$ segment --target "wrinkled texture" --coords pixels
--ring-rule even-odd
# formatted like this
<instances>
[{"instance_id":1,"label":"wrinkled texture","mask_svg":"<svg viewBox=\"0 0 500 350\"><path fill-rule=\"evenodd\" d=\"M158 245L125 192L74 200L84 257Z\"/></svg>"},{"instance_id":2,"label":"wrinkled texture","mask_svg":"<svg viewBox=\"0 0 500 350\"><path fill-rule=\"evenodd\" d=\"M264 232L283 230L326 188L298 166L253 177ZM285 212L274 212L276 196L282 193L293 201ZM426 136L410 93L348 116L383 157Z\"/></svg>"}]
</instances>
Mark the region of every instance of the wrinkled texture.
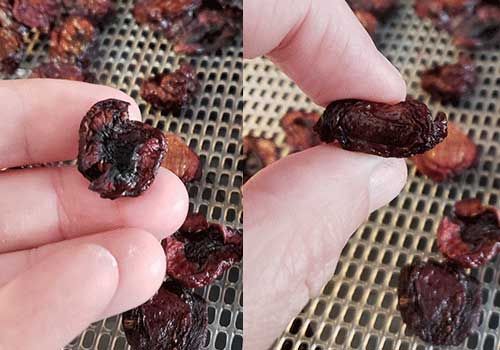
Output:
<instances>
[{"instance_id":1,"label":"wrinkled texture","mask_svg":"<svg viewBox=\"0 0 500 350\"><path fill-rule=\"evenodd\" d=\"M323 142L339 141L342 147L347 150L367 153L387 157L408 157L428 151L441 142L447 136L447 121L446 116L443 112L439 112L434 119L426 105L413 99L407 100L394 105L358 100L343 100L330 103L319 121L314 127Z\"/></svg>"},{"instance_id":2,"label":"wrinkled texture","mask_svg":"<svg viewBox=\"0 0 500 350\"><path fill-rule=\"evenodd\" d=\"M304 150L317 145L321 143L318 135L314 132L313 128L320 118L320 114L316 112L309 113L301 111L290 111L281 118L280 124L284 131L285 131L287 144L291 147L291 152L296 152Z\"/></svg>"},{"instance_id":3,"label":"wrinkled texture","mask_svg":"<svg viewBox=\"0 0 500 350\"><path fill-rule=\"evenodd\" d=\"M200 88L200 84L197 78L195 68L189 64L184 63L174 72L165 71L143 82L140 92L143 99L150 103L156 108L166 111L174 110L178 110L188 105Z\"/></svg>"},{"instance_id":4,"label":"wrinkled texture","mask_svg":"<svg viewBox=\"0 0 500 350\"><path fill-rule=\"evenodd\" d=\"M177 135L169 132L165 135L167 147L167 151L161 165L171 171L181 179L185 184L200 179L202 172L201 161L197 154Z\"/></svg>"},{"instance_id":5,"label":"wrinkled texture","mask_svg":"<svg viewBox=\"0 0 500 350\"><path fill-rule=\"evenodd\" d=\"M89 65L92 56L96 48L97 31L93 24L87 19L83 17L71 16L66 19L56 28L52 31L49 46L50 44L49 52L52 59L64 62L79 63L85 66Z\"/></svg>"},{"instance_id":6,"label":"wrinkled texture","mask_svg":"<svg viewBox=\"0 0 500 350\"><path fill-rule=\"evenodd\" d=\"M478 280L466 274L462 268L449 262L441 263L431 260L427 262L417 262L406 266L401 270L398 288L398 306L403 320L411 332L426 342L435 345L460 345L470 333L479 324L481 300L480 287Z\"/></svg>"},{"instance_id":7,"label":"wrinkled texture","mask_svg":"<svg viewBox=\"0 0 500 350\"><path fill-rule=\"evenodd\" d=\"M79 171L91 182L89 189L99 193L102 198L115 199L121 197L136 197L149 188L154 179L166 151L166 144L164 135L160 130L142 122L129 120L128 109L129 103L114 99L108 99L97 103L93 106L82 120L79 133L80 137L79 143L78 166Z\"/></svg>"},{"instance_id":8,"label":"wrinkled texture","mask_svg":"<svg viewBox=\"0 0 500 350\"><path fill-rule=\"evenodd\" d=\"M99 23L106 19L111 15L114 10L113 2L110 0L63 0L64 5L67 13L73 16L80 16L85 17L95 23Z\"/></svg>"},{"instance_id":9,"label":"wrinkled texture","mask_svg":"<svg viewBox=\"0 0 500 350\"><path fill-rule=\"evenodd\" d=\"M421 84L423 89L429 92L432 96L440 98L444 101L457 101L463 96L473 90L478 80L473 61L468 58L462 58L456 63L437 66L425 71L421 75Z\"/></svg>"},{"instance_id":10,"label":"wrinkled texture","mask_svg":"<svg viewBox=\"0 0 500 350\"><path fill-rule=\"evenodd\" d=\"M394 0L348 0L347 2L354 11L361 10L372 13L376 17L383 17L385 16L396 7L398 1Z\"/></svg>"},{"instance_id":11,"label":"wrinkled texture","mask_svg":"<svg viewBox=\"0 0 500 350\"><path fill-rule=\"evenodd\" d=\"M460 175L467 170L477 165L479 155L477 147L468 136L461 131L455 124L448 122L448 134L444 141L439 144L431 150L416 156L413 159L418 170L435 181L439 182L448 180Z\"/></svg>"},{"instance_id":12,"label":"wrinkled texture","mask_svg":"<svg viewBox=\"0 0 500 350\"><path fill-rule=\"evenodd\" d=\"M173 235L167 238L163 242L167 259L167 275L181 284L185 287L192 288L203 287L213 282L235 263L241 261L243 253L243 239L240 232L219 224L209 224L203 214L190 214L182 227Z\"/></svg>"},{"instance_id":13,"label":"wrinkled texture","mask_svg":"<svg viewBox=\"0 0 500 350\"><path fill-rule=\"evenodd\" d=\"M378 21L376 17L374 15L367 11L361 10L355 10L354 13L360 22L369 34L372 36L375 34L378 26Z\"/></svg>"},{"instance_id":14,"label":"wrinkled texture","mask_svg":"<svg viewBox=\"0 0 500 350\"><path fill-rule=\"evenodd\" d=\"M262 169L279 159L279 151L276 145L273 141L263 138L259 138L251 136L245 136L243 140L243 150L244 154L243 171L244 182L245 182Z\"/></svg>"},{"instance_id":15,"label":"wrinkled texture","mask_svg":"<svg viewBox=\"0 0 500 350\"><path fill-rule=\"evenodd\" d=\"M33 69L30 78L39 78L60 79L78 81L90 82L94 82L95 78L89 73L83 70L77 65L69 63L49 62L38 65L38 66Z\"/></svg>"},{"instance_id":16,"label":"wrinkled texture","mask_svg":"<svg viewBox=\"0 0 500 350\"><path fill-rule=\"evenodd\" d=\"M456 203L452 214L443 218L438 229L438 245L441 253L449 259L467 268L474 268L483 265L495 257L499 251L500 247L500 212L497 208L481 205L481 201L477 199L461 200Z\"/></svg>"},{"instance_id":17,"label":"wrinkled texture","mask_svg":"<svg viewBox=\"0 0 500 350\"><path fill-rule=\"evenodd\" d=\"M139 307L123 313L122 324L128 342L133 350L197 350L204 346L208 321L207 304L201 297L171 281L167 281L151 299Z\"/></svg>"},{"instance_id":18,"label":"wrinkled texture","mask_svg":"<svg viewBox=\"0 0 500 350\"><path fill-rule=\"evenodd\" d=\"M6 0L0 0L0 71L11 75L16 70L24 54L25 46L23 39L23 33L27 30L14 19L10 2Z\"/></svg>"},{"instance_id":19,"label":"wrinkled texture","mask_svg":"<svg viewBox=\"0 0 500 350\"><path fill-rule=\"evenodd\" d=\"M15 0L13 10L15 18L20 22L28 27L40 30L43 33L48 33L52 24L63 11L63 7L60 0Z\"/></svg>"},{"instance_id":20,"label":"wrinkled texture","mask_svg":"<svg viewBox=\"0 0 500 350\"><path fill-rule=\"evenodd\" d=\"M419 17L431 19L436 26L443 29L452 30L456 23L457 19L463 16L467 16L472 14L475 7L479 2L479 0L420 0L415 2L415 11Z\"/></svg>"}]
</instances>

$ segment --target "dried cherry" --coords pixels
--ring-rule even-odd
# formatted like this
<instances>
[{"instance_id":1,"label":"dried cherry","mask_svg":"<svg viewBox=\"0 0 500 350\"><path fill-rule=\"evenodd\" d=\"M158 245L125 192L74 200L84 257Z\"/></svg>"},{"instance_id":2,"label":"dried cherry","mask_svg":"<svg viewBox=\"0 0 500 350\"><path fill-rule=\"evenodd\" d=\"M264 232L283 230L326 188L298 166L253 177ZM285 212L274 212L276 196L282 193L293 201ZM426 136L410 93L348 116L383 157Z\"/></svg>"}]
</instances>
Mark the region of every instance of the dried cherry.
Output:
<instances>
[{"instance_id":1,"label":"dried cherry","mask_svg":"<svg viewBox=\"0 0 500 350\"><path fill-rule=\"evenodd\" d=\"M188 216L184 224L175 234L165 239L163 243L167 259L167 275L184 286L190 288L202 287L211 283L235 263L241 261L243 253L243 238L240 232L219 224L209 224L203 214L193 214Z\"/></svg>"},{"instance_id":2,"label":"dried cherry","mask_svg":"<svg viewBox=\"0 0 500 350\"><path fill-rule=\"evenodd\" d=\"M79 66L71 63L51 62L41 64L33 69L30 78L39 78L60 79L78 81L91 82L95 82L95 77L91 74L85 71Z\"/></svg>"},{"instance_id":3,"label":"dried cherry","mask_svg":"<svg viewBox=\"0 0 500 350\"><path fill-rule=\"evenodd\" d=\"M436 26L444 29L451 30L457 25L455 24L464 17L472 14L476 5L478 4L480 0L420 0L415 2L415 11L419 17L431 19Z\"/></svg>"},{"instance_id":4,"label":"dried cherry","mask_svg":"<svg viewBox=\"0 0 500 350\"><path fill-rule=\"evenodd\" d=\"M188 183L200 179L202 172L201 161L197 154L192 150L189 147L180 137L173 133L168 132L165 136L166 137L167 151L161 165L171 171L181 179L184 183Z\"/></svg>"},{"instance_id":5,"label":"dried cherry","mask_svg":"<svg viewBox=\"0 0 500 350\"><path fill-rule=\"evenodd\" d=\"M320 114L315 112L308 113L301 111L294 111L292 110L285 114L281 119L280 123L286 135L286 141L293 152L305 150L306 149L317 145L321 143L318 135L314 132L313 128L320 118Z\"/></svg>"},{"instance_id":6,"label":"dried cherry","mask_svg":"<svg viewBox=\"0 0 500 350\"><path fill-rule=\"evenodd\" d=\"M217 0L222 7L225 8L229 7L234 8L236 8L240 10L243 10L243 0Z\"/></svg>"},{"instance_id":7,"label":"dried cherry","mask_svg":"<svg viewBox=\"0 0 500 350\"><path fill-rule=\"evenodd\" d=\"M208 320L207 304L204 299L173 281L167 281L149 301L134 309L123 313L122 324L128 342L133 350L199 350L205 343Z\"/></svg>"},{"instance_id":8,"label":"dried cherry","mask_svg":"<svg viewBox=\"0 0 500 350\"><path fill-rule=\"evenodd\" d=\"M383 17L385 16L396 7L396 0L348 0L347 2L354 11L360 10L368 12L372 14L376 17Z\"/></svg>"},{"instance_id":9,"label":"dried cherry","mask_svg":"<svg viewBox=\"0 0 500 350\"><path fill-rule=\"evenodd\" d=\"M376 17L371 13L367 11L363 10L355 10L354 13L360 22L369 34L372 36L375 34L378 26L378 21Z\"/></svg>"},{"instance_id":10,"label":"dried cherry","mask_svg":"<svg viewBox=\"0 0 500 350\"><path fill-rule=\"evenodd\" d=\"M63 0L64 5L67 13L72 16L79 16L87 18L95 23L99 23L110 16L114 10L113 4L111 0Z\"/></svg>"},{"instance_id":11,"label":"dried cherry","mask_svg":"<svg viewBox=\"0 0 500 350\"><path fill-rule=\"evenodd\" d=\"M251 136L245 136L243 140L244 161L243 170L243 176L245 182L259 171L270 164L279 159L279 150L275 143L270 140L263 138L259 138Z\"/></svg>"},{"instance_id":12,"label":"dried cherry","mask_svg":"<svg viewBox=\"0 0 500 350\"><path fill-rule=\"evenodd\" d=\"M477 199L461 200L455 204L453 213L443 218L438 229L438 246L443 255L461 265L470 268L481 266L496 256L500 249L500 210L493 207L481 205L481 201Z\"/></svg>"},{"instance_id":13,"label":"dried cherry","mask_svg":"<svg viewBox=\"0 0 500 350\"><path fill-rule=\"evenodd\" d=\"M24 51L25 46L23 40L22 35L14 29L8 28L0 27L0 72L4 72L10 74L14 73L23 57Z\"/></svg>"},{"instance_id":14,"label":"dried cherry","mask_svg":"<svg viewBox=\"0 0 500 350\"><path fill-rule=\"evenodd\" d=\"M448 127L448 134L444 141L432 149L422 154L415 156L413 159L418 170L435 181L444 181L462 174L466 170L473 167L477 164L479 154L477 147L468 136L461 131L455 124L449 122Z\"/></svg>"},{"instance_id":15,"label":"dried cherry","mask_svg":"<svg viewBox=\"0 0 500 350\"><path fill-rule=\"evenodd\" d=\"M15 0L13 10L15 18L20 22L28 27L37 29L44 33L48 33L51 26L57 18L61 15L63 8L60 0Z\"/></svg>"},{"instance_id":16,"label":"dried cherry","mask_svg":"<svg viewBox=\"0 0 500 350\"><path fill-rule=\"evenodd\" d=\"M462 268L450 262L441 263L433 260L425 262L417 262L406 266L401 270L398 288L398 308L409 330L426 342L435 345L460 345L471 332L479 324L481 299L481 291L479 283L474 277L468 276Z\"/></svg>"},{"instance_id":17,"label":"dried cherry","mask_svg":"<svg viewBox=\"0 0 500 350\"><path fill-rule=\"evenodd\" d=\"M165 71L147 80L142 84L140 93L142 97L156 108L167 111L180 109L190 103L195 93L199 90L200 86L196 74L195 68L189 64L184 63L174 72Z\"/></svg>"},{"instance_id":18,"label":"dried cherry","mask_svg":"<svg viewBox=\"0 0 500 350\"><path fill-rule=\"evenodd\" d=\"M342 147L348 150L373 154L385 157L408 157L425 152L433 148L447 136L447 121L446 116L443 112L439 112L434 119L426 105L413 99L407 100L394 105L358 100L343 100L330 103L314 128L323 142L339 141Z\"/></svg>"},{"instance_id":19,"label":"dried cherry","mask_svg":"<svg viewBox=\"0 0 500 350\"><path fill-rule=\"evenodd\" d=\"M492 47L496 45L500 44L500 4L498 3L495 5L490 5L486 4L477 7L474 15L464 18L456 27L453 32L454 38L454 43L458 46L464 47L472 49Z\"/></svg>"},{"instance_id":20,"label":"dried cherry","mask_svg":"<svg viewBox=\"0 0 500 350\"><path fill-rule=\"evenodd\" d=\"M139 121L129 121L128 109L129 103L114 99L108 99L97 103L93 106L82 120L79 133L80 137L79 143L78 166L79 171L91 182L89 189L99 193L102 198L114 199L125 196L136 197L149 188L163 159L166 149L165 135L159 130Z\"/></svg>"}]
</instances>

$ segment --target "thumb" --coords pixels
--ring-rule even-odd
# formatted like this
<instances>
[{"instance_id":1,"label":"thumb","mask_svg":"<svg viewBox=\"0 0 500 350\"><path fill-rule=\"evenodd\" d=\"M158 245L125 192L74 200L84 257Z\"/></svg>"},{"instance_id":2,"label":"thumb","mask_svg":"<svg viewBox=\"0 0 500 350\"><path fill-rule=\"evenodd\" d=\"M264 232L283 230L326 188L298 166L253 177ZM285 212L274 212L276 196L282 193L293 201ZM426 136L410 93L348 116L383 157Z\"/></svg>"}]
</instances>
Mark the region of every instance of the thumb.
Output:
<instances>
[{"instance_id":1,"label":"thumb","mask_svg":"<svg viewBox=\"0 0 500 350\"><path fill-rule=\"evenodd\" d=\"M350 236L366 219L370 212L387 203L399 193L405 183L407 170L404 160L383 158L359 153L353 153L338 149L331 145L323 145L287 157L264 169L248 181L244 188L245 228L244 244L245 248L244 264L245 306L245 350L266 349L284 329L290 320L297 315L310 298L317 294L333 273L343 247Z\"/></svg>"}]
</instances>

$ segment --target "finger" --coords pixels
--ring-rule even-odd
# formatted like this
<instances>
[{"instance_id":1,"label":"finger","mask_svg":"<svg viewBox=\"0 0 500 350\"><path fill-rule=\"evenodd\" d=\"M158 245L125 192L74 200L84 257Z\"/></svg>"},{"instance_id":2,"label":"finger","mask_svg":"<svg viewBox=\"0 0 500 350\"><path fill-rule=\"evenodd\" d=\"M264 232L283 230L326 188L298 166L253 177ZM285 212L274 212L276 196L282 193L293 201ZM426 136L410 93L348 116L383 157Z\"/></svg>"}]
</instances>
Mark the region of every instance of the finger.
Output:
<instances>
[{"instance_id":1,"label":"finger","mask_svg":"<svg viewBox=\"0 0 500 350\"><path fill-rule=\"evenodd\" d=\"M132 98L120 91L109 87L78 82L46 79L31 79L28 80L0 81L0 99L2 103L2 109L0 113L2 120L2 128L0 128L0 169L28 164L48 162L72 159L76 159L78 146L78 132L80 123L86 113L92 105L101 100L111 98L121 99L131 103L129 110L131 119L141 120L141 114L139 108Z\"/></svg>"},{"instance_id":2,"label":"finger","mask_svg":"<svg viewBox=\"0 0 500 350\"><path fill-rule=\"evenodd\" d=\"M48 257L22 274L0 290L0 330L0 349L30 349L51 350L63 347L88 325L97 319L107 307L114 295L118 285L119 275L117 261L109 251L102 247L95 245L80 245L71 250L61 251Z\"/></svg>"},{"instance_id":3,"label":"finger","mask_svg":"<svg viewBox=\"0 0 500 350\"><path fill-rule=\"evenodd\" d=\"M401 75L377 49L371 39L344 0L274 0L272 7L267 0L244 1L244 48L246 57L254 57L266 54L310 97L318 104L325 105L334 100L349 98L356 98L390 103L404 100L406 95L406 87Z\"/></svg>"},{"instance_id":4,"label":"finger","mask_svg":"<svg viewBox=\"0 0 500 350\"><path fill-rule=\"evenodd\" d=\"M176 231L182 225L188 210L188 195L185 187L179 179L171 172L161 168L150 188L139 197L118 199L113 201L101 199L97 193L88 190L88 181L73 167L47 168L13 171L2 174L0 184L0 233L0 252L32 248L45 244L84 235L125 227L140 228L152 233L160 239Z\"/></svg>"},{"instance_id":5,"label":"finger","mask_svg":"<svg viewBox=\"0 0 500 350\"><path fill-rule=\"evenodd\" d=\"M35 249L22 251L0 255L0 287L28 270L40 264L51 255L65 251L74 251L77 247L87 244L93 244L103 247L109 251L117 260L120 278L113 298L99 316L99 318L104 318L130 309L141 304L147 300L158 290L165 276L166 260L162 247L156 238L149 233L141 230L131 229L121 229L109 232L102 233L48 245Z\"/></svg>"},{"instance_id":6,"label":"finger","mask_svg":"<svg viewBox=\"0 0 500 350\"><path fill-rule=\"evenodd\" d=\"M390 201L401 191L406 178L406 166L403 160L383 158L341 150L331 145L323 145L292 155L273 164L249 180L243 189L245 214L244 259L245 319L245 350L266 349L311 297L315 296L332 275L341 252L350 235L365 221L369 213Z\"/></svg>"}]
</instances>

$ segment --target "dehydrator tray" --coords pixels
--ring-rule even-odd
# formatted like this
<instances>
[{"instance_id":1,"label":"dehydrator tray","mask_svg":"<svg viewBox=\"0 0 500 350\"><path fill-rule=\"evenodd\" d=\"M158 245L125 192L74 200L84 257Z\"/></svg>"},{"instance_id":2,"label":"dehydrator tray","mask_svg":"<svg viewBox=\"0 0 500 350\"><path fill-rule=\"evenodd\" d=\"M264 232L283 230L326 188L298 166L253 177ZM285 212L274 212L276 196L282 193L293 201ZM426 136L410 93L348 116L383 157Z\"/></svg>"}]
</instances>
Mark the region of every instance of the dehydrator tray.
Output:
<instances>
[{"instance_id":1,"label":"dehydrator tray","mask_svg":"<svg viewBox=\"0 0 500 350\"><path fill-rule=\"evenodd\" d=\"M189 185L190 210L205 213L209 221L222 223L237 229L242 229L242 211L240 187L242 183L241 162L242 145L241 141L243 121L242 82L243 78L242 45L241 38L237 38L233 45L212 55L194 56L183 56L174 54L168 41L145 26L139 26L135 21L131 12L133 0L119 0L115 2L118 11L114 20L106 24L99 37L99 53L92 61L91 69L99 83L117 88L131 95L139 104L144 121L165 131L172 131L179 135L199 154L203 164L203 175L201 180ZM214 349L241 350L243 341L243 307L242 266L238 263L213 284L198 291L208 300L209 320L207 343L204 349ZM201 84L200 92L188 109L179 115L163 114L151 108L139 95L140 83L153 73L177 67L182 59L191 62L196 68ZM64 350L129 350L122 328L120 315L94 324L68 345ZM15 75L1 78L22 78L29 75L30 69L48 58L48 42L32 33L25 57Z\"/></svg>"},{"instance_id":2,"label":"dehydrator tray","mask_svg":"<svg viewBox=\"0 0 500 350\"><path fill-rule=\"evenodd\" d=\"M387 206L372 214L364 225L357 230L344 249L336 270L330 281L324 286L320 295L310 300L303 310L288 326L272 348L274 350L317 350L340 349L395 350L418 350L455 349L500 350L500 257L485 266L471 271L481 282L483 303L480 327L459 347L433 347L408 334L397 309L397 284L401 267L417 258L441 258L435 239L436 231L444 212L450 210L454 202L460 199L477 196L486 204L500 206L500 64L500 49L475 51L474 58L479 75L479 83L474 93L455 106L432 100L421 88L417 72L435 63L454 62L461 51L452 45L448 33L437 31L428 19L423 21L415 15L413 8L414 0L402 0L400 8L379 31L376 45L399 68L407 83L408 93L429 104L432 111L444 110L451 120L459 124L481 148L481 160L476 170L469 171L455 181L438 185L428 179L416 174L414 166L409 163L409 177L402 193ZM266 59L244 60L244 116L245 134L270 138L276 142L285 156L288 152L279 120L289 108L309 110L323 110L308 100L295 84Z\"/></svg>"}]
</instances>

